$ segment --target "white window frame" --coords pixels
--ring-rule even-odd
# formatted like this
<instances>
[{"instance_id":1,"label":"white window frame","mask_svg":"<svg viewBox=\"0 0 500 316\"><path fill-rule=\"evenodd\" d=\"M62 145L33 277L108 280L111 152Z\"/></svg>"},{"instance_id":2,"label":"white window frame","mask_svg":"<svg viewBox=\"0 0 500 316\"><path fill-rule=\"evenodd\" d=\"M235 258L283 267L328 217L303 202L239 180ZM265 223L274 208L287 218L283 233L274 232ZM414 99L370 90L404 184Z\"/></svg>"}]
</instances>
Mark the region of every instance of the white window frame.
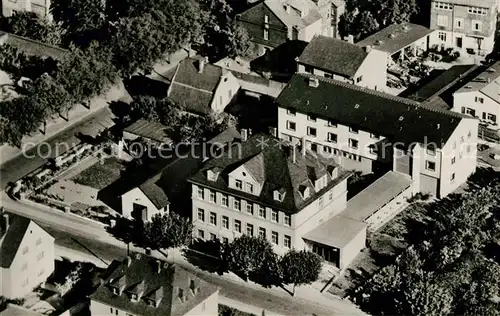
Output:
<instances>
[{"instance_id":1,"label":"white window frame","mask_svg":"<svg viewBox=\"0 0 500 316\"><path fill-rule=\"evenodd\" d=\"M472 20L472 22L471 26L473 31L481 32L482 30L482 21L478 20ZM475 27L477 26L478 28Z\"/></svg>"},{"instance_id":2,"label":"white window frame","mask_svg":"<svg viewBox=\"0 0 500 316\"><path fill-rule=\"evenodd\" d=\"M289 249L290 247L291 249L291 236L287 235L284 235L284 247Z\"/></svg>"},{"instance_id":3,"label":"white window frame","mask_svg":"<svg viewBox=\"0 0 500 316\"><path fill-rule=\"evenodd\" d=\"M228 203L229 201L228 196L223 194L222 196L221 194L221 205L226 206L224 207L228 207L229 204Z\"/></svg>"},{"instance_id":4,"label":"white window frame","mask_svg":"<svg viewBox=\"0 0 500 316\"><path fill-rule=\"evenodd\" d=\"M211 190L209 192L209 196L210 202L216 203L216 192Z\"/></svg>"},{"instance_id":5,"label":"white window frame","mask_svg":"<svg viewBox=\"0 0 500 316\"><path fill-rule=\"evenodd\" d=\"M209 224L215 226L217 226L217 214L214 212L210 212L209 215Z\"/></svg>"},{"instance_id":6,"label":"white window frame","mask_svg":"<svg viewBox=\"0 0 500 316\"><path fill-rule=\"evenodd\" d=\"M283 221L284 226L290 227L291 225L291 215L289 214L284 214L284 223Z\"/></svg>"},{"instance_id":7,"label":"white window frame","mask_svg":"<svg viewBox=\"0 0 500 316\"><path fill-rule=\"evenodd\" d=\"M235 179L235 188L240 189L238 190L243 190L243 181L238 179Z\"/></svg>"},{"instance_id":8,"label":"white window frame","mask_svg":"<svg viewBox=\"0 0 500 316\"><path fill-rule=\"evenodd\" d=\"M338 139L338 135L337 134L328 132L327 135L327 141L333 143L337 143Z\"/></svg>"},{"instance_id":9,"label":"white window frame","mask_svg":"<svg viewBox=\"0 0 500 316\"><path fill-rule=\"evenodd\" d=\"M266 215L266 210L265 206L259 205L259 209L258 214L260 218L264 218L264 220L267 216Z\"/></svg>"},{"instance_id":10,"label":"white window frame","mask_svg":"<svg viewBox=\"0 0 500 316\"><path fill-rule=\"evenodd\" d=\"M296 131L296 123L292 121L287 121L287 130Z\"/></svg>"},{"instance_id":11,"label":"white window frame","mask_svg":"<svg viewBox=\"0 0 500 316\"><path fill-rule=\"evenodd\" d=\"M263 33L263 39L265 40L269 40L269 30L266 28L264 28Z\"/></svg>"},{"instance_id":12,"label":"white window frame","mask_svg":"<svg viewBox=\"0 0 500 316\"><path fill-rule=\"evenodd\" d=\"M237 198L234 198L233 201L233 209L239 211L241 211L241 200ZM238 207L235 206L238 205Z\"/></svg>"},{"instance_id":13,"label":"white window frame","mask_svg":"<svg viewBox=\"0 0 500 316\"><path fill-rule=\"evenodd\" d=\"M272 244L277 245L279 245L279 233L275 231L273 231L272 230L271 239Z\"/></svg>"},{"instance_id":14,"label":"white window frame","mask_svg":"<svg viewBox=\"0 0 500 316\"><path fill-rule=\"evenodd\" d=\"M447 40L447 33L445 32L438 32L438 37L442 42L446 42Z\"/></svg>"},{"instance_id":15,"label":"white window frame","mask_svg":"<svg viewBox=\"0 0 500 316\"><path fill-rule=\"evenodd\" d=\"M205 210L201 208L198 208L197 213L197 219L202 222L205 222Z\"/></svg>"},{"instance_id":16,"label":"white window frame","mask_svg":"<svg viewBox=\"0 0 500 316\"><path fill-rule=\"evenodd\" d=\"M277 223L279 222L279 212L276 210L271 210L271 221Z\"/></svg>"},{"instance_id":17,"label":"white window frame","mask_svg":"<svg viewBox=\"0 0 500 316\"><path fill-rule=\"evenodd\" d=\"M240 220L235 219L234 222L234 231L240 233L241 233L242 224Z\"/></svg>"},{"instance_id":18,"label":"white window frame","mask_svg":"<svg viewBox=\"0 0 500 316\"><path fill-rule=\"evenodd\" d=\"M229 228L229 217L227 216L222 216L221 221L222 228L228 230Z\"/></svg>"},{"instance_id":19,"label":"white window frame","mask_svg":"<svg viewBox=\"0 0 500 316\"><path fill-rule=\"evenodd\" d=\"M432 171L436 171L436 163L432 161L426 160L425 165L426 170ZM431 168L431 164L433 164L433 168Z\"/></svg>"},{"instance_id":20,"label":"white window frame","mask_svg":"<svg viewBox=\"0 0 500 316\"><path fill-rule=\"evenodd\" d=\"M463 18L455 18L455 28L462 29L464 28L464 22L465 22Z\"/></svg>"},{"instance_id":21,"label":"white window frame","mask_svg":"<svg viewBox=\"0 0 500 316\"><path fill-rule=\"evenodd\" d=\"M349 139L349 147L353 149L358 149L359 147L359 140L354 139L350 138Z\"/></svg>"},{"instance_id":22,"label":"white window frame","mask_svg":"<svg viewBox=\"0 0 500 316\"><path fill-rule=\"evenodd\" d=\"M313 127L308 126L307 129L307 135L313 137L317 137L317 129ZM314 134L313 132L314 130Z\"/></svg>"},{"instance_id":23,"label":"white window frame","mask_svg":"<svg viewBox=\"0 0 500 316\"><path fill-rule=\"evenodd\" d=\"M448 25L448 16L444 15L438 15L437 18L437 25L443 27L447 27Z\"/></svg>"}]
</instances>

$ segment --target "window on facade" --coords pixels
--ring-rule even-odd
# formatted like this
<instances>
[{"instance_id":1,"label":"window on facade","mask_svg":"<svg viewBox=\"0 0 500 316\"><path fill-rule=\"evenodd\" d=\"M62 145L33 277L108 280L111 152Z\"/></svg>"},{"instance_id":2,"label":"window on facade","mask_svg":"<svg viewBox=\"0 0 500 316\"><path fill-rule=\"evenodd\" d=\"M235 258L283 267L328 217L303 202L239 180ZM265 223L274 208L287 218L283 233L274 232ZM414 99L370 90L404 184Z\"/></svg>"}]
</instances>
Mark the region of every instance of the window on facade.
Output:
<instances>
[{"instance_id":1,"label":"window on facade","mask_svg":"<svg viewBox=\"0 0 500 316\"><path fill-rule=\"evenodd\" d=\"M279 211L273 210L271 212L271 219L272 221L277 223L279 221L278 212Z\"/></svg>"},{"instance_id":2,"label":"window on facade","mask_svg":"<svg viewBox=\"0 0 500 316\"><path fill-rule=\"evenodd\" d=\"M310 66L305 66L305 72L308 73L313 74L314 70L314 68Z\"/></svg>"},{"instance_id":3,"label":"window on facade","mask_svg":"<svg viewBox=\"0 0 500 316\"><path fill-rule=\"evenodd\" d=\"M221 203L222 205L227 207L228 205L228 199L227 195L222 195L221 198Z\"/></svg>"},{"instance_id":4,"label":"window on facade","mask_svg":"<svg viewBox=\"0 0 500 316\"><path fill-rule=\"evenodd\" d=\"M217 225L217 216L215 212L210 212L210 216L209 221L211 225Z\"/></svg>"},{"instance_id":5,"label":"window on facade","mask_svg":"<svg viewBox=\"0 0 500 316\"><path fill-rule=\"evenodd\" d=\"M332 79L333 78L333 74L329 73L326 73L325 71L324 76L325 78Z\"/></svg>"},{"instance_id":6,"label":"window on facade","mask_svg":"<svg viewBox=\"0 0 500 316\"><path fill-rule=\"evenodd\" d=\"M440 15L438 15L437 20L437 25L440 26L444 27L448 26L448 16Z\"/></svg>"},{"instance_id":7,"label":"window on facade","mask_svg":"<svg viewBox=\"0 0 500 316\"><path fill-rule=\"evenodd\" d=\"M307 128L307 132L308 136L316 137L317 133L317 132L316 128L308 127Z\"/></svg>"},{"instance_id":8,"label":"window on facade","mask_svg":"<svg viewBox=\"0 0 500 316\"><path fill-rule=\"evenodd\" d=\"M197 216L199 221L204 222L205 220L205 210L200 208L198 208Z\"/></svg>"},{"instance_id":9,"label":"window on facade","mask_svg":"<svg viewBox=\"0 0 500 316\"><path fill-rule=\"evenodd\" d=\"M224 237L222 237L222 241L224 244L228 244L229 242L228 238Z\"/></svg>"},{"instance_id":10,"label":"window on facade","mask_svg":"<svg viewBox=\"0 0 500 316\"><path fill-rule=\"evenodd\" d=\"M246 205L246 209L247 213L254 215L253 214L253 204L251 202L247 202Z\"/></svg>"},{"instance_id":11,"label":"window on facade","mask_svg":"<svg viewBox=\"0 0 500 316\"><path fill-rule=\"evenodd\" d=\"M330 154L334 151L333 150L332 148L327 146L323 146L323 151L326 153Z\"/></svg>"},{"instance_id":12,"label":"window on facade","mask_svg":"<svg viewBox=\"0 0 500 316\"><path fill-rule=\"evenodd\" d=\"M295 109L287 109L287 114L293 116L297 115L296 114L296 113Z\"/></svg>"},{"instance_id":13,"label":"window on facade","mask_svg":"<svg viewBox=\"0 0 500 316\"><path fill-rule=\"evenodd\" d=\"M38 238L36 242L36 244L37 246L41 244L42 240L41 238Z\"/></svg>"},{"instance_id":14,"label":"window on facade","mask_svg":"<svg viewBox=\"0 0 500 316\"><path fill-rule=\"evenodd\" d=\"M258 213L259 217L264 218L266 218L266 210L264 206L261 205L260 204L259 209Z\"/></svg>"},{"instance_id":15,"label":"window on facade","mask_svg":"<svg viewBox=\"0 0 500 316\"><path fill-rule=\"evenodd\" d=\"M455 18L455 27L460 29L463 28L464 24L464 19L462 18Z\"/></svg>"},{"instance_id":16,"label":"window on facade","mask_svg":"<svg viewBox=\"0 0 500 316\"><path fill-rule=\"evenodd\" d=\"M323 207L323 203L324 205L323 200L323 196L321 196L318 201L319 208L322 209Z\"/></svg>"},{"instance_id":17,"label":"window on facade","mask_svg":"<svg viewBox=\"0 0 500 316\"><path fill-rule=\"evenodd\" d=\"M296 129L296 123L291 121L287 121L287 129L293 131L297 130Z\"/></svg>"},{"instance_id":18,"label":"window on facade","mask_svg":"<svg viewBox=\"0 0 500 316\"><path fill-rule=\"evenodd\" d=\"M216 192L214 191L210 191L210 201L214 203L216 202Z\"/></svg>"},{"instance_id":19,"label":"window on facade","mask_svg":"<svg viewBox=\"0 0 500 316\"><path fill-rule=\"evenodd\" d=\"M291 215L287 214L285 214L284 217L284 225L289 227L290 225L291 227Z\"/></svg>"},{"instance_id":20,"label":"window on facade","mask_svg":"<svg viewBox=\"0 0 500 316\"><path fill-rule=\"evenodd\" d=\"M316 122L317 119L316 116L312 115L308 115L307 119L310 121L315 122Z\"/></svg>"},{"instance_id":21,"label":"window on facade","mask_svg":"<svg viewBox=\"0 0 500 316\"><path fill-rule=\"evenodd\" d=\"M364 77L360 76L356 78L356 83L360 83L363 79L363 78Z\"/></svg>"},{"instance_id":22,"label":"window on facade","mask_svg":"<svg viewBox=\"0 0 500 316\"><path fill-rule=\"evenodd\" d=\"M229 218L226 216L222 216L222 228L227 229L229 229Z\"/></svg>"},{"instance_id":23,"label":"window on facade","mask_svg":"<svg viewBox=\"0 0 500 316\"><path fill-rule=\"evenodd\" d=\"M496 115L489 113L488 112L487 118L489 121L496 122L497 120L497 119Z\"/></svg>"},{"instance_id":24,"label":"window on facade","mask_svg":"<svg viewBox=\"0 0 500 316\"><path fill-rule=\"evenodd\" d=\"M200 229L198 231L198 238L203 239L205 238L204 231Z\"/></svg>"},{"instance_id":25,"label":"window on facade","mask_svg":"<svg viewBox=\"0 0 500 316\"><path fill-rule=\"evenodd\" d=\"M476 113L475 109L469 108L465 108L465 114L467 114L475 117Z\"/></svg>"},{"instance_id":26,"label":"window on facade","mask_svg":"<svg viewBox=\"0 0 500 316\"><path fill-rule=\"evenodd\" d=\"M204 189L202 187L198 187L198 194L197 192L198 198L203 199L204 199Z\"/></svg>"},{"instance_id":27,"label":"window on facade","mask_svg":"<svg viewBox=\"0 0 500 316\"><path fill-rule=\"evenodd\" d=\"M337 143L337 134L332 133L328 133L327 136L327 140L328 142Z\"/></svg>"},{"instance_id":28,"label":"window on facade","mask_svg":"<svg viewBox=\"0 0 500 316\"><path fill-rule=\"evenodd\" d=\"M359 132L359 130L355 128L349 127L349 132L354 134L358 134Z\"/></svg>"},{"instance_id":29,"label":"window on facade","mask_svg":"<svg viewBox=\"0 0 500 316\"><path fill-rule=\"evenodd\" d=\"M455 164L456 160L456 157L452 157L451 162L452 165Z\"/></svg>"},{"instance_id":30,"label":"window on facade","mask_svg":"<svg viewBox=\"0 0 500 316\"><path fill-rule=\"evenodd\" d=\"M264 29L263 32L263 36L264 40L269 40L269 31L268 29Z\"/></svg>"},{"instance_id":31,"label":"window on facade","mask_svg":"<svg viewBox=\"0 0 500 316\"><path fill-rule=\"evenodd\" d=\"M484 102L484 98L482 97L477 97L476 95L475 100L476 103L480 103L483 104Z\"/></svg>"},{"instance_id":32,"label":"window on facade","mask_svg":"<svg viewBox=\"0 0 500 316\"><path fill-rule=\"evenodd\" d=\"M354 139L349 139L349 147L355 149L359 148L358 147L358 145L359 141Z\"/></svg>"},{"instance_id":33,"label":"window on facade","mask_svg":"<svg viewBox=\"0 0 500 316\"><path fill-rule=\"evenodd\" d=\"M22 271L25 271L28 267L28 263L27 262L23 264L21 268Z\"/></svg>"},{"instance_id":34,"label":"window on facade","mask_svg":"<svg viewBox=\"0 0 500 316\"><path fill-rule=\"evenodd\" d=\"M444 32L438 32L438 37L442 42L446 42L447 38L447 34Z\"/></svg>"},{"instance_id":35,"label":"window on facade","mask_svg":"<svg viewBox=\"0 0 500 316\"><path fill-rule=\"evenodd\" d=\"M436 155L436 149L434 145L429 144L426 149L427 154L434 156Z\"/></svg>"},{"instance_id":36,"label":"window on facade","mask_svg":"<svg viewBox=\"0 0 500 316\"><path fill-rule=\"evenodd\" d=\"M435 162L427 161L426 162L426 169L431 171L435 171L436 166Z\"/></svg>"},{"instance_id":37,"label":"window on facade","mask_svg":"<svg viewBox=\"0 0 500 316\"><path fill-rule=\"evenodd\" d=\"M237 233L241 233L241 221L239 220L234 220L234 231L239 232Z\"/></svg>"},{"instance_id":38,"label":"window on facade","mask_svg":"<svg viewBox=\"0 0 500 316\"><path fill-rule=\"evenodd\" d=\"M236 210L240 211L241 209L241 200L236 198L234 198L233 208Z\"/></svg>"},{"instance_id":39,"label":"window on facade","mask_svg":"<svg viewBox=\"0 0 500 316\"><path fill-rule=\"evenodd\" d=\"M262 227L259 227L259 237L265 239L266 237L266 229Z\"/></svg>"},{"instance_id":40,"label":"window on facade","mask_svg":"<svg viewBox=\"0 0 500 316\"><path fill-rule=\"evenodd\" d=\"M455 173L452 173L450 179L450 180L452 183L455 179Z\"/></svg>"},{"instance_id":41,"label":"window on facade","mask_svg":"<svg viewBox=\"0 0 500 316\"><path fill-rule=\"evenodd\" d=\"M453 10L453 8L452 4L443 2L434 2L434 6L436 9L445 10L449 10L447 11Z\"/></svg>"},{"instance_id":42,"label":"window on facade","mask_svg":"<svg viewBox=\"0 0 500 316\"><path fill-rule=\"evenodd\" d=\"M278 245L279 243L279 236L278 232L272 231L272 236L271 234L272 239L271 237L272 244Z\"/></svg>"},{"instance_id":43,"label":"window on facade","mask_svg":"<svg viewBox=\"0 0 500 316\"><path fill-rule=\"evenodd\" d=\"M286 248L290 248L291 246L291 237L287 235L284 235L284 247Z\"/></svg>"},{"instance_id":44,"label":"window on facade","mask_svg":"<svg viewBox=\"0 0 500 316\"><path fill-rule=\"evenodd\" d=\"M216 234L212 233L210 233L210 239L211 241L215 241L217 238Z\"/></svg>"},{"instance_id":45,"label":"window on facade","mask_svg":"<svg viewBox=\"0 0 500 316\"><path fill-rule=\"evenodd\" d=\"M242 190L243 188L243 182L240 180L235 180L235 187L238 189Z\"/></svg>"},{"instance_id":46,"label":"window on facade","mask_svg":"<svg viewBox=\"0 0 500 316\"><path fill-rule=\"evenodd\" d=\"M470 130L467 135L467 138L470 139L472 135Z\"/></svg>"},{"instance_id":47,"label":"window on facade","mask_svg":"<svg viewBox=\"0 0 500 316\"><path fill-rule=\"evenodd\" d=\"M473 7L469 7L468 10L469 13L472 14L482 15L486 15L488 14L488 10L487 8Z\"/></svg>"},{"instance_id":48,"label":"window on facade","mask_svg":"<svg viewBox=\"0 0 500 316\"><path fill-rule=\"evenodd\" d=\"M473 31L481 31L482 27L482 21L473 20L472 23L472 27Z\"/></svg>"},{"instance_id":49,"label":"window on facade","mask_svg":"<svg viewBox=\"0 0 500 316\"><path fill-rule=\"evenodd\" d=\"M264 17L264 23L269 23L269 17L270 16L266 15Z\"/></svg>"},{"instance_id":50,"label":"window on facade","mask_svg":"<svg viewBox=\"0 0 500 316\"><path fill-rule=\"evenodd\" d=\"M249 236L253 236L254 232L253 229L254 229L252 224L248 224L247 222L246 227L246 234Z\"/></svg>"},{"instance_id":51,"label":"window on facade","mask_svg":"<svg viewBox=\"0 0 500 316\"><path fill-rule=\"evenodd\" d=\"M254 192L254 188L253 184L249 183L246 184L247 188L247 192L252 193Z\"/></svg>"}]
</instances>

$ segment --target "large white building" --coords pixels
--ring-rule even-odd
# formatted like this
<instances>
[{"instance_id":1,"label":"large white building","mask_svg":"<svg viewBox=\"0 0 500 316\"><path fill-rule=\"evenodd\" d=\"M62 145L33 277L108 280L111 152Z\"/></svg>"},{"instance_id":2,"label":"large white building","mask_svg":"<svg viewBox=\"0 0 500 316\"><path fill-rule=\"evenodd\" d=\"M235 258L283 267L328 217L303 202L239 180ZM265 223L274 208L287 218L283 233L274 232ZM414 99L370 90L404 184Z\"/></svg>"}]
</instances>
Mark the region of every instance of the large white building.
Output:
<instances>
[{"instance_id":1,"label":"large white building","mask_svg":"<svg viewBox=\"0 0 500 316\"><path fill-rule=\"evenodd\" d=\"M54 238L34 222L26 218L12 215L7 213L2 213L0 229L0 295L10 299L21 298L25 296L29 293L37 286L44 282L51 275L54 270Z\"/></svg>"},{"instance_id":2,"label":"large white building","mask_svg":"<svg viewBox=\"0 0 500 316\"><path fill-rule=\"evenodd\" d=\"M15 13L24 11L33 12L39 15L40 17L45 18L52 20L52 16L50 13L50 0L2 0L2 15L7 17L11 16Z\"/></svg>"},{"instance_id":3,"label":"large white building","mask_svg":"<svg viewBox=\"0 0 500 316\"><path fill-rule=\"evenodd\" d=\"M303 74L296 74L278 97L278 131L281 138L297 143L304 137L308 147L315 152L334 157L337 163L348 169L359 170L369 173L375 170L392 170L412 176L414 192L422 191L441 197L446 196L467 180L468 176L474 172L477 164L476 155L478 120L460 114L447 111L439 111L424 107L420 103L347 84L336 80Z\"/></svg>"}]
</instances>

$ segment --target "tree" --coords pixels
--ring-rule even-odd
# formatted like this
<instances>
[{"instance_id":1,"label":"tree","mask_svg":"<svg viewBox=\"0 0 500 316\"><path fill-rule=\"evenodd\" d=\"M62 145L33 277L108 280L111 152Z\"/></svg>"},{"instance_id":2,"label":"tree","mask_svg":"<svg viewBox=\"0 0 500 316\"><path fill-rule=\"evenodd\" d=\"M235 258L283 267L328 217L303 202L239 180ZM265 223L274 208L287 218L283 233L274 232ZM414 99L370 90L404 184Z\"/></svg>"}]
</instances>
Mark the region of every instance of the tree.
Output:
<instances>
[{"instance_id":1,"label":"tree","mask_svg":"<svg viewBox=\"0 0 500 316\"><path fill-rule=\"evenodd\" d=\"M141 118L151 121L162 123L167 128L176 129L175 125L179 124L180 116L181 115L178 106L168 99L166 98L157 98L149 96L144 96L140 95L133 100L130 105L130 116L132 120L135 120Z\"/></svg>"},{"instance_id":2,"label":"tree","mask_svg":"<svg viewBox=\"0 0 500 316\"><path fill-rule=\"evenodd\" d=\"M321 260L316 254L305 250L299 251L292 249L283 256L280 262L281 268L283 272L283 282L286 284L293 284L293 296L295 293L295 289L296 285L310 284L318 279L322 267Z\"/></svg>"},{"instance_id":3,"label":"tree","mask_svg":"<svg viewBox=\"0 0 500 316\"><path fill-rule=\"evenodd\" d=\"M163 215L158 214L153 217L150 222L146 222L144 225L144 235L146 243L151 249L161 249L181 247L187 245L191 242L193 225L189 219L182 217L176 213L171 212Z\"/></svg>"},{"instance_id":4,"label":"tree","mask_svg":"<svg viewBox=\"0 0 500 316\"><path fill-rule=\"evenodd\" d=\"M265 257L261 266L258 270L252 272L251 277L255 282L260 284L265 287L268 287L281 285L282 278L282 274L279 256L275 253L271 252Z\"/></svg>"},{"instance_id":5,"label":"tree","mask_svg":"<svg viewBox=\"0 0 500 316\"><path fill-rule=\"evenodd\" d=\"M46 109L48 115L59 114L63 110L67 109L70 104L68 104L68 100L70 100L70 96L63 86L59 85L56 80L47 74L44 74L35 81L28 83L27 88L28 92L28 96L34 104L38 104L42 108Z\"/></svg>"},{"instance_id":6,"label":"tree","mask_svg":"<svg viewBox=\"0 0 500 316\"><path fill-rule=\"evenodd\" d=\"M377 21L372 13L368 11L365 11L358 15L360 16L356 19L357 30L358 28L358 33L356 37L357 39L361 39L370 35L374 33L379 29L379 25Z\"/></svg>"},{"instance_id":7,"label":"tree","mask_svg":"<svg viewBox=\"0 0 500 316\"><path fill-rule=\"evenodd\" d=\"M39 17L35 12L23 11L15 14L5 19L2 28L4 31L49 44L57 46L61 44L61 38L63 31L58 25L50 22L46 19Z\"/></svg>"},{"instance_id":8,"label":"tree","mask_svg":"<svg viewBox=\"0 0 500 316\"><path fill-rule=\"evenodd\" d=\"M202 0L202 8L206 11L204 27L204 43L200 49L201 53L212 61L216 61L226 57L234 58L237 56L246 56L251 46L250 37L245 29L238 23L234 20L232 10L225 0Z\"/></svg>"},{"instance_id":9,"label":"tree","mask_svg":"<svg viewBox=\"0 0 500 316\"><path fill-rule=\"evenodd\" d=\"M271 244L265 239L247 235L243 235L231 241L230 248L230 267L232 271L243 276L245 280L247 280L251 272L259 271L264 263L266 258L269 258L273 252Z\"/></svg>"},{"instance_id":10,"label":"tree","mask_svg":"<svg viewBox=\"0 0 500 316\"><path fill-rule=\"evenodd\" d=\"M433 316L448 315L452 312L453 300L453 296L449 289L436 281L434 276L431 274L427 274L421 279L407 287L404 291L404 298L402 301L403 307L401 314L420 316Z\"/></svg>"},{"instance_id":11,"label":"tree","mask_svg":"<svg viewBox=\"0 0 500 316\"><path fill-rule=\"evenodd\" d=\"M94 39L99 38L98 32L100 32L106 22L105 9L105 1L99 0L66 0L64 1L55 1L51 2L51 12L54 18L54 20L60 23L67 33L68 38L68 42L72 42L81 45L86 45Z\"/></svg>"}]
</instances>

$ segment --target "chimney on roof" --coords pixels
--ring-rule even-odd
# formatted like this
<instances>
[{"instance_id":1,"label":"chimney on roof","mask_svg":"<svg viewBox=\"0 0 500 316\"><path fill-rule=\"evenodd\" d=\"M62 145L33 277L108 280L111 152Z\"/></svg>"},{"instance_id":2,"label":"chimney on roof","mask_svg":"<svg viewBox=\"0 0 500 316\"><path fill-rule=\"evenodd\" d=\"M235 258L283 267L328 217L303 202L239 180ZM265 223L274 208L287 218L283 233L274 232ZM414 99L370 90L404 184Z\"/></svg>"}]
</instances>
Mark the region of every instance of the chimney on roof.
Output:
<instances>
[{"instance_id":1,"label":"chimney on roof","mask_svg":"<svg viewBox=\"0 0 500 316\"><path fill-rule=\"evenodd\" d=\"M162 268L162 262L160 260L156 260L156 263L157 273L160 273Z\"/></svg>"},{"instance_id":2,"label":"chimney on roof","mask_svg":"<svg viewBox=\"0 0 500 316\"><path fill-rule=\"evenodd\" d=\"M277 128L275 127L269 127L269 134L275 137L277 137Z\"/></svg>"},{"instance_id":3,"label":"chimney on roof","mask_svg":"<svg viewBox=\"0 0 500 316\"><path fill-rule=\"evenodd\" d=\"M248 136L251 136L252 134L252 129L249 128L248 131Z\"/></svg>"},{"instance_id":4,"label":"chimney on roof","mask_svg":"<svg viewBox=\"0 0 500 316\"><path fill-rule=\"evenodd\" d=\"M2 216L2 221L0 229L0 237L8 230L10 225L10 221L9 214L5 213L3 213Z\"/></svg>"},{"instance_id":5,"label":"chimney on roof","mask_svg":"<svg viewBox=\"0 0 500 316\"><path fill-rule=\"evenodd\" d=\"M303 156L305 156L306 150L306 142L305 137L302 137L301 140L301 152Z\"/></svg>"},{"instance_id":6,"label":"chimney on roof","mask_svg":"<svg viewBox=\"0 0 500 316\"><path fill-rule=\"evenodd\" d=\"M290 5L286 4L284 6L284 10L288 13L290 13Z\"/></svg>"},{"instance_id":7,"label":"chimney on roof","mask_svg":"<svg viewBox=\"0 0 500 316\"><path fill-rule=\"evenodd\" d=\"M354 37L353 35L349 35L345 37L344 36L344 40L349 43L352 44L354 44Z\"/></svg>"},{"instance_id":8,"label":"chimney on roof","mask_svg":"<svg viewBox=\"0 0 500 316\"><path fill-rule=\"evenodd\" d=\"M363 47L363 50L367 53L369 53L370 52L372 48L371 45L367 45Z\"/></svg>"},{"instance_id":9,"label":"chimney on roof","mask_svg":"<svg viewBox=\"0 0 500 316\"><path fill-rule=\"evenodd\" d=\"M204 67L207 61L206 58L202 58L204 59L199 59L198 64L198 73L203 73Z\"/></svg>"},{"instance_id":10,"label":"chimney on roof","mask_svg":"<svg viewBox=\"0 0 500 316\"><path fill-rule=\"evenodd\" d=\"M314 77L310 77L309 80L309 86L312 87L317 88L319 85L319 81L318 79Z\"/></svg>"},{"instance_id":11,"label":"chimney on roof","mask_svg":"<svg viewBox=\"0 0 500 316\"><path fill-rule=\"evenodd\" d=\"M241 139L243 142L247 140L248 138L248 130L246 129L241 129Z\"/></svg>"},{"instance_id":12,"label":"chimney on roof","mask_svg":"<svg viewBox=\"0 0 500 316\"><path fill-rule=\"evenodd\" d=\"M130 266L132 262L132 259L129 255L128 257L127 255L126 260L127 267L131 267Z\"/></svg>"}]
</instances>

